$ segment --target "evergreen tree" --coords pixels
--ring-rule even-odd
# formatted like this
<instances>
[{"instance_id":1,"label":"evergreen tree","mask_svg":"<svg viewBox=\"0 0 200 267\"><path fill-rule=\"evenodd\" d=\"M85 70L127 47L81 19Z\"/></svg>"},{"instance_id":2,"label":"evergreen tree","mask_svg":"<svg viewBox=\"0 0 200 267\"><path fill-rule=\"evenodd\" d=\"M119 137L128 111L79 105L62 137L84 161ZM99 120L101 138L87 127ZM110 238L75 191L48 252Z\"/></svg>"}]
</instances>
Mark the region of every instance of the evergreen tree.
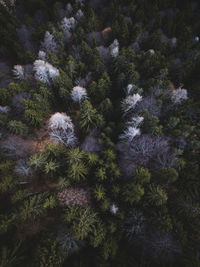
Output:
<instances>
[{"instance_id":1,"label":"evergreen tree","mask_svg":"<svg viewBox=\"0 0 200 267\"><path fill-rule=\"evenodd\" d=\"M103 117L99 114L97 113L96 109L93 108L91 104L88 100L85 100L82 104L80 112L80 124L81 128L87 132L93 129L96 129L102 126L104 122Z\"/></svg>"}]
</instances>

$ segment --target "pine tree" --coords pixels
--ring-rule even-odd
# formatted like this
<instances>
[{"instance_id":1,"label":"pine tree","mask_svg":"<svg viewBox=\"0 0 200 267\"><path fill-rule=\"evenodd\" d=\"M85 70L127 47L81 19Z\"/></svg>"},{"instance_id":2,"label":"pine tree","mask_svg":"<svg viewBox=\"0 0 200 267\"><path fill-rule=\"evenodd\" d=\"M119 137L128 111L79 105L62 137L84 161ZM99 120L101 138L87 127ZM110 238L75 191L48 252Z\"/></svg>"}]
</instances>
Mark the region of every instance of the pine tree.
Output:
<instances>
[{"instance_id":1,"label":"pine tree","mask_svg":"<svg viewBox=\"0 0 200 267\"><path fill-rule=\"evenodd\" d=\"M92 233L93 232L95 228L95 224L97 223L97 215L93 211L88 208L82 208L77 215L78 215L75 219L74 223L73 221L72 229L75 238L82 240L88 236L88 234Z\"/></svg>"},{"instance_id":2,"label":"pine tree","mask_svg":"<svg viewBox=\"0 0 200 267\"><path fill-rule=\"evenodd\" d=\"M0 179L0 192L4 193L12 191L19 183L19 181L15 178L9 175L5 176Z\"/></svg>"},{"instance_id":3,"label":"pine tree","mask_svg":"<svg viewBox=\"0 0 200 267\"><path fill-rule=\"evenodd\" d=\"M132 184L128 184L124 186L123 193L123 197L124 201L129 202L131 204L133 204L135 202L141 201L140 200L144 194L144 189L141 185L134 183L130 183Z\"/></svg>"},{"instance_id":4,"label":"pine tree","mask_svg":"<svg viewBox=\"0 0 200 267\"><path fill-rule=\"evenodd\" d=\"M104 199L105 195L105 191L102 185L96 185L96 186L93 192L94 193L94 197L99 201Z\"/></svg>"},{"instance_id":5,"label":"pine tree","mask_svg":"<svg viewBox=\"0 0 200 267\"><path fill-rule=\"evenodd\" d=\"M58 167L59 169L59 164L53 161L49 161L51 162L46 163L45 168L45 172L46 174L50 173L54 173L57 169Z\"/></svg>"},{"instance_id":6,"label":"pine tree","mask_svg":"<svg viewBox=\"0 0 200 267\"><path fill-rule=\"evenodd\" d=\"M74 163L71 165L70 166L68 170L68 177L73 180L78 182L86 179L86 175L88 174L88 170L84 163L80 162L76 162L78 163Z\"/></svg>"},{"instance_id":7,"label":"pine tree","mask_svg":"<svg viewBox=\"0 0 200 267\"><path fill-rule=\"evenodd\" d=\"M19 242L13 249L9 249L9 248L4 246L1 248L0 261L0 266L5 267L10 267L17 266L23 258L20 254L19 256L20 244Z\"/></svg>"},{"instance_id":8,"label":"pine tree","mask_svg":"<svg viewBox=\"0 0 200 267\"><path fill-rule=\"evenodd\" d=\"M10 122L9 120L8 127L9 131L15 134L22 135L20 136L25 136L27 135L29 130L27 126L23 123L21 121L11 120Z\"/></svg>"},{"instance_id":9,"label":"pine tree","mask_svg":"<svg viewBox=\"0 0 200 267\"><path fill-rule=\"evenodd\" d=\"M82 104L80 112L81 112L80 117L80 124L81 128L87 132L93 129L94 129L98 128L102 126L104 122L103 117L99 114L97 113L96 109L93 108L91 104L88 100L85 100Z\"/></svg>"},{"instance_id":10,"label":"pine tree","mask_svg":"<svg viewBox=\"0 0 200 267\"><path fill-rule=\"evenodd\" d=\"M161 206L167 203L168 196L167 195L162 189L160 186L157 186L153 184L152 183L149 187L149 190L146 195L146 198L149 204L155 206L153 205L157 206Z\"/></svg>"},{"instance_id":11,"label":"pine tree","mask_svg":"<svg viewBox=\"0 0 200 267\"><path fill-rule=\"evenodd\" d=\"M67 162L69 165L70 167L72 164L79 163L83 162L86 157L86 156L85 152L78 147L77 148L71 149L68 151L67 156Z\"/></svg>"},{"instance_id":12,"label":"pine tree","mask_svg":"<svg viewBox=\"0 0 200 267\"><path fill-rule=\"evenodd\" d=\"M40 153L41 154L36 154L32 155L29 162L30 166L35 167L33 168L38 169L42 170L46 163L46 158L44 154Z\"/></svg>"}]
</instances>

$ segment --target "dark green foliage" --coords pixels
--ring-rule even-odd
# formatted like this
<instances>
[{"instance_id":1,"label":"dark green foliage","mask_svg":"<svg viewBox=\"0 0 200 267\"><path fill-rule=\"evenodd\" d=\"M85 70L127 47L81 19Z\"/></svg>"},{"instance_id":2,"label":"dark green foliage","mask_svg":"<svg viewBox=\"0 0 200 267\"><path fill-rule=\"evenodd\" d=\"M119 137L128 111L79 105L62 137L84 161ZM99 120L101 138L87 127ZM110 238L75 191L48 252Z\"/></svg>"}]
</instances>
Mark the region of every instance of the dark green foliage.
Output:
<instances>
[{"instance_id":1,"label":"dark green foliage","mask_svg":"<svg viewBox=\"0 0 200 267\"><path fill-rule=\"evenodd\" d=\"M72 230L73 236L77 239L83 240L83 239L87 237L89 233L93 232L95 228L95 224L96 224L98 220L97 218L97 214L93 212L90 208L86 208L69 206L67 210L66 211L65 219L66 221L71 223Z\"/></svg>"},{"instance_id":2,"label":"dark green foliage","mask_svg":"<svg viewBox=\"0 0 200 267\"><path fill-rule=\"evenodd\" d=\"M134 204L132 203L136 202L140 201L142 197L144 194L144 189L141 185L133 183L129 184L125 186L124 185L123 191L123 195L124 201L129 202L127 203Z\"/></svg>"},{"instance_id":3,"label":"dark green foliage","mask_svg":"<svg viewBox=\"0 0 200 267\"><path fill-rule=\"evenodd\" d=\"M158 182L161 183L172 183L176 182L176 181L178 178L178 174L176 170L172 168L164 168L162 169L161 169L155 172L155 176Z\"/></svg>"},{"instance_id":4,"label":"dark green foliage","mask_svg":"<svg viewBox=\"0 0 200 267\"><path fill-rule=\"evenodd\" d=\"M16 1L13 7L10 0L5 0L6 6L0 5L0 179L0 267L35 266L75 266L157 267L199 266L200 197L199 162L200 137L199 72L200 66L199 23L200 5L198 1L174 0L63 1L23 0ZM36 81L35 72L32 68L34 61L40 57L39 51L45 50L46 54L44 61L51 64L59 70L59 74L49 85ZM120 104L127 96L139 93L143 100L136 103L132 113L124 114ZM67 147L51 138L53 130L56 136L73 134L78 141L74 146ZM52 34L57 45L55 53L48 51L41 46L46 30ZM85 87L88 97L79 104L73 102L71 93L74 86ZM14 80L13 65L21 64L25 71L24 81ZM174 93L181 92L182 88L187 88L187 101L174 102ZM73 124L58 115L52 127L48 119L55 113L67 113ZM64 31L61 26L61 22L64 17L75 23L74 28ZM129 143L119 137L125 129L130 134L136 134ZM111 55L114 39L119 49ZM76 15L81 10L83 14L81 18ZM97 36L89 41L91 35Z\"/></svg>"},{"instance_id":5,"label":"dark green foliage","mask_svg":"<svg viewBox=\"0 0 200 267\"><path fill-rule=\"evenodd\" d=\"M9 131L12 133L17 134L22 136L26 136L28 133L28 127L20 121L16 121L12 120L13 121L9 121L8 126Z\"/></svg>"},{"instance_id":6,"label":"dark green foliage","mask_svg":"<svg viewBox=\"0 0 200 267\"><path fill-rule=\"evenodd\" d=\"M141 167L137 169L136 169L133 174L132 176L134 181L137 183L142 184L149 183L150 181L151 175L148 169Z\"/></svg>"},{"instance_id":7,"label":"dark green foliage","mask_svg":"<svg viewBox=\"0 0 200 267\"><path fill-rule=\"evenodd\" d=\"M147 200L150 205L161 206L167 203L168 196L167 195L160 186L157 186L153 184L149 186L149 189L146 196Z\"/></svg>"},{"instance_id":8,"label":"dark green foliage","mask_svg":"<svg viewBox=\"0 0 200 267\"><path fill-rule=\"evenodd\" d=\"M59 244L54 239L50 238L47 238L41 242L44 243L37 249L35 257L35 261L38 266L44 266L42 267L52 266L50 267L56 266L60 267L63 265L64 259L64 254L63 256L59 248Z\"/></svg>"},{"instance_id":9,"label":"dark green foliage","mask_svg":"<svg viewBox=\"0 0 200 267\"><path fill-rule=\"evenodd\" d=\"M98 128L103 126L104 121L103 117L99 114L97 113L96 109L93 108L91 104L88 100L85 100L82 104L81 109L80 120L80 124L81 128L85 131L88 132L93 129Z\"/></svg>"}]
</instances>

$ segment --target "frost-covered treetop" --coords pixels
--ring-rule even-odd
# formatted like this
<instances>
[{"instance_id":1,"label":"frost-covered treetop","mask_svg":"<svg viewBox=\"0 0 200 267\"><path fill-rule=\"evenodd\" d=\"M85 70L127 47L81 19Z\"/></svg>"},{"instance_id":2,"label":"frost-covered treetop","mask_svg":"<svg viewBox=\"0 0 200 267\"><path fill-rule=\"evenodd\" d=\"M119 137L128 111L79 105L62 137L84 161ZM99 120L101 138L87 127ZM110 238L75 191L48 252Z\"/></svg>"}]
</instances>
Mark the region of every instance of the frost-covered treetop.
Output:
<instances>
[{"instance_id":1,"label":"frost-covered treetop","mask_svg":"<svg viewBox=\"0 0 200 267\"><path fill-rule=\"evenodd\" d=\"M172 45L175 46L177 42L177 38L175 37L174 36L171 40Z\"/></svg>"},{"instance_id":2,"label":"frost-covered treetop","mask_svg":"<svg viewBox=\"0 0 200 267\"><path fill-rule=\"evenodd\" d=\"M74 126L70 117L65 113L61 113L57 112L58 113L53 114L49 120L49 125L48 125L51 130L58 129L64 130L65 131L69 129L74 130Z\"/></svg>"},{"instance_id":3,"label":"frost-covered treetop","mask_svg":"<svg viewBox=\"0 0 200 267\"><path fill-rule=\"evenodd\" d=\"M26 79L25 78L24 67L20 65L15 65L13 69L13 73L16 78L20 80Z\"/></svg>"},{"instance_id":4,"label":"frost-covered treetop","mask_svg":"<svg viewBox=\"0 0 200 267\"><path fill-rule=\"evenodd\" d=\"M110 207L110 211L112 214L116 214L119 208L118 208L116 204L112 204Z\"/></svg>"},{"instance_id":5,"label":"frost-covered treetop","mask_svg":"<svg viewBox=\"0 0 200 267\"><path fill-rule=\"evenodd\" d=\"M150 49L148 50L150 54L154 55L155 54L155 50L154 49Z\"/></svg>"},{"instance_id":6,"label":"frost-covered treetop","mask_svg":"<svg viewBox=\"0 0 200 267\"><path fill-rule=\"evenodd\" d=\"M70 13L73 11L73 8L71 4L69 2L66 6L66 10Z\"/></svg>"},{"instance_id":7,"label":"frost-covered treetop","mask_svg":"<svg viewBox=\"0 0 200 267\"><path fill-rule=\"evenodd\" d=\"M117 39L116 38L110 46L110 50L111 56L116 57L118 56L119 52L119 43Z\"/></svg>"},{"instance_id":8,"label":"frost-covered treetop","mask_svg":"<svg viewBox=\"0 0 200 267\"><path fill-rule=\"evenodd\" d=\"M10 111L10 107L6 106L0 106L0 113L2 113L6 114Z\"/></svg>"},{"instance_id":9,"label":"frost-covered treetop","mask_svg":"<svg viewBox=\"0 0 200 267\"><path fill-rule=\"evenodd\" d=\"M41 45L43 49L47 52L49 52L56 53L57 49L57 45L52 34L47 31L46 31L45 35L44 40Z\"/></svg>"},{"instance_id":10,"label":"frost-covered treetop","mask_svg":"<svg viewBox=\"0 0 200 267\"><path fill-rule=\"evenodd\" d=\"M119 53L119 47L115 47L111 49L111 56L113 57L117 57Z\"/></svg>"},{"instance_id":11,"label":"frost-covered treetop","mask_svg":"<svg viewBox=\"0 0 200 267\"><path fill-rule=\"evenodd\" d=\"M141 134L140 129L137 128L133 126L130 126L128 127L124 130L123 135L122 133L119 137L120 139L128 141L130 143L132 142L134 137Z\"/></svg>"},{"instance_id":12,"label":"frost-covered treetop","mask_svg":"<svg viewBox=\"0 0 200 267\"><path fill-rule=\"evenodd\" d=\"M127 96L128 95L130 95L131 91L132 91L133 85L131 84L129 84L126 89Z\"/></svg>"},{"instance_id":13,"label":"frost-covered treetop","mask_svg":"<svg viewBox=\"0 0 200 267\"><path fill-rule=\"evenodd\" d=\"M71 96L74 102L79 102L79 104L82 100L87 98L87 93L85 88L79 86L75 86L77 87L74 87L72 91Z\"/></svg>"},{"instance_id":14,"label":"frost-covered treetop","mask_svg":"<svg viewBox=\"0 0 200 267\"><path fill-rule=\"evenodd\" d=\"M130 95L134 95L132 94L137 93L142 94L143 90L142 88L138 88L135 84L127 84L129 85L125 88L124 89L126 96Z\"/></svg>"},{"instance_id":15,"label":"frost-covered treetop","mask_svg":"<svg viewBox=\"0 0 200 267\"><path fill-rule=\"evenodd\" d=\"M40 60L35 60L34 65L33 63L34 67L33 68L35 72L35 76L36 80L38 80L45 83L50 84L51 80L54 80L60 74L58 69L54 67L50 64L49 63L39 59Z\"/></svg>"},{"instance_id":16,"label":"frost-covered treetop","mask_svg":"<svg viewBox=\"0 0 200 267\"><path fill-rule=\"evenodd\" d=\"M125 124L132 126L137 127L143 122L144 118L145 117L136 116L138 117L133 117Z\"/></svg>"},{"instance_id":17,"label":"frost-covered treetop","mask_svg":"<svg viewBox=\"0 0 200 267\"><path fill-rule=\"evenodd\" d=\"M136 104L142 100L142 96L138 94L132 94L134 95L130 95L125 98L122 102L122 110L126 113L135 108Z\"/></svg>"},{"instance_id":18,"label":"frost-covered treetop","mask_svg":"<svg viewBox=\"0 0 200 267\"><path fill-rule=\"evenodd\" d=\"M42 60L45 60L46 58L46 52L45 52L41 50L38 52L38 58Z\"/></svg>"},{"instance_id":19,"label":"frost-covered treetop","mask_svg":"<svg viewBox=\"0 0 200 267\"><path fill-rule=\"evenodd\" d=\"M187 100L188 98L187 94L187 90L185 89L177 88L179 89L173 90L172 95L172 100L174 104L180 104L183 100Z\"/></svg>"},{"instance_id":20,"label":"frost-covered treetop","mask_svg":"<svg viewBox=\"0 0 200 267\"><path fill-rule=\"evenodd\" d=\"M119 45L119 43L117 39L114 40L112 45L116 47L120 46Z\"/></svg>"},{"instance_id":21,"label":"frost-covered treetop","mask_svg":"<svg viewBox=\"0 0 200 267\"><path fill-rule=\"evenodd\" d=\"M75 16L78 21L83 15L83 13L81 9L79 9L76 14Z\"/></svg>"},{"instance_id":22,"label":"frost-covered treetop","mask_svg":"<svg viewBox=\"0 0 200 267\"><path fill-rule=\"evenodd\" d=\"M49 120L49 124L48 124L50 131L50 138L55 141L58 142L59 142L67 146L71 146L71 147L77 144L77 139L74 132L74 126L70 117L65 114L67 113L62 113L56 112L58 113L53 114Z\"/></svg>"},{"instance_id":23,"label":"frost-covered treetop","mask_svg":"<svg viewBox=\"0 0 200 267\"><path fill-rule=\"evenodd\" d=\"M71 18L64 17L62 21L61 22L61 27L64 32L72 30L74 30L76 25L76 19L75 21L74 17L69 17Z\"/></svg>"}]
</instances>

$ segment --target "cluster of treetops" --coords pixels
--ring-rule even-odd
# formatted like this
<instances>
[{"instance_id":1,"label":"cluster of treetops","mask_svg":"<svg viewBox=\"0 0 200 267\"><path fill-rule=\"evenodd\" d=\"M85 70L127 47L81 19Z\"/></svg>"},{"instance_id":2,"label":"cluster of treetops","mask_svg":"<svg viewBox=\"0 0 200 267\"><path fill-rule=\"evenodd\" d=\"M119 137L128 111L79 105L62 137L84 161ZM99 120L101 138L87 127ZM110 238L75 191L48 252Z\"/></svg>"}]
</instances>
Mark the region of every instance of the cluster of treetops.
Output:
<instances>
[{"instance_id":1,"label":"cluster of treetops","mask_svg":"<svg viewBox=\"0 0 200 267\"><path fill-rule=\"evenodd\" d=\"M200 131L199 125L200 105L199 99L200 85L199 73L200 65L200 45L199 41L200 15L200 5L199 1L175 0L113 0L109 1L87 0L66 1L40 0L15 0L0 5L0 267L34 266L71 266L99 266L139 267L174 266L196 267L200 266L200 175L199 167Z\"/></svg>"}]
</instances>

